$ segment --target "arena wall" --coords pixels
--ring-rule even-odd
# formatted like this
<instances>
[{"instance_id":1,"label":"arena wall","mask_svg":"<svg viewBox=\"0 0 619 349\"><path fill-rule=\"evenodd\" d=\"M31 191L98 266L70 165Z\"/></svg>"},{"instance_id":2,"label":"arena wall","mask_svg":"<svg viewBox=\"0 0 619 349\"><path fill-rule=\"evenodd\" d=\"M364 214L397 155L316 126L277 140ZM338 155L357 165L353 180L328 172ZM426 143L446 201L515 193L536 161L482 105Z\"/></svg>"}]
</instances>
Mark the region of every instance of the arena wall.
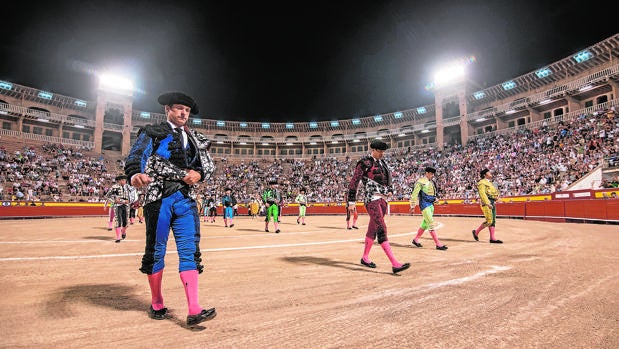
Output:
<instances>
[{"instance_id":1,"label":"arena wall","mask_svg":"<svg viewBox=\"0 0 619 349\"><path fill-rule=\"evenodd\" d=\"M596 222L619 223L619 199L611 198L612 192L619 197L619 189L608 189L608 190L564 192L547 196L508 198L497 204L497 217L556 222ZM107 216L107 212L104 208L102 203L20 202L5 201L0 208L0 219L27 218L70 217L81 216ZM445 200L435 206L435 216L445 216L482 217L478 203L465 203L460 200ZM313 203L307 209L307 215L345 215L346 207L340 203ZM405 215L409 213L409 203L405 201L394 201L389 204L389 214ZM284 206L282 210L284 216L296 216L298 212L298 204L290 204ZM239 215L247 215L249 210L241 204L238 210ZM367 214L365 208L362 203L357 203L359 214ZM218 216L223 214L221 205L218 209ZM414 213L420 215L419 206Z\"/></svg>"}]
</instances>

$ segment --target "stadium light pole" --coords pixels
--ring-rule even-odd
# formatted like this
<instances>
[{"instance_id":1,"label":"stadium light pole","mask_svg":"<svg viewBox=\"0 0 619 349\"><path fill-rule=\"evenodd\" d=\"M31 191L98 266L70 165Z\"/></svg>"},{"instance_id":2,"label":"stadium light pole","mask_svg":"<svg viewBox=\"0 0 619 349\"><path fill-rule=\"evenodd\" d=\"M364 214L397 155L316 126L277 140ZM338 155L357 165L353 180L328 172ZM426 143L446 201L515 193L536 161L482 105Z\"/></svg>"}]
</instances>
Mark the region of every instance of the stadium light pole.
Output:
<instances>
[{"instance_id":1,"label":"stadium light pole","mask_svg":"<svg viewBox=\"0 0 619 349\"><path fill-rule=\"evenodd\" d=\"M463 95L465 79L465 63L459 61L446 64L437 69L434 74L434 79L432 83L432 89L434 90L436 110L435 114L436 118L436 141L438 148L442 150L445 144L444 135L443 118L444 120L442 104L443 98L454 94L458 95L459 105L459 114L466 113L466 102ZM465 118L461 118L460 125L461 138L464 139L464 136L468 136L467 124L465 122ZM449 118L451 115L447 115Z\"/></svg>"},{"instance_id":2,"label":"stadium light pole","mask_svg":"<svg viewBox=\"0 0 619 349\"><path fill-rule=\"evenodd\" d=\"M104 131L108 136L118 140L118 144L122 155L127 155L130 148L131 130L132 130L133 94L135 90L133 81L123 76L109 73L101 73L96 75L99 81L97 95L97 106L95 114L95 122L97 126L94 133L95 151L103 151L103 143ZM106 121L107 105L114 104L120 106L122 120L112 120Z\"/></svg>"}]
</instances>

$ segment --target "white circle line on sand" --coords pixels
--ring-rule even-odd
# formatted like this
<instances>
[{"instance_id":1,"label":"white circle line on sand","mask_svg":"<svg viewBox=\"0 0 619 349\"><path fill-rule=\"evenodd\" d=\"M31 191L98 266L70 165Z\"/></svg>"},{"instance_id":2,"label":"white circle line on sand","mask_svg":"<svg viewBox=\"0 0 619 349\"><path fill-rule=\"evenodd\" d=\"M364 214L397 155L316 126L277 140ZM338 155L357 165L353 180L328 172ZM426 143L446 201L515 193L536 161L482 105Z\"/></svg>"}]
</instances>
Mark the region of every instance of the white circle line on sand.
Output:
<instances>
[{"instance_id":1,"label":"white circle line on sand","mask_svg":"<svg viewBox=\"0 0 619 349\"><path fill-rule=\"evenodd\" d=\"M439 288L449 286L459 285L477 280L488 275L510 270L512 266L504 266L492 265L490 269L480 271L475 274L453 279L432 283L411 287L399 287L396 289L389 289L378 293L363 295L351 301L355 304L360 304L361 302L365 302L383 298L386 296L398 296L407 295L409 296L413 294L427 292Z\"/></svg>"},{"instance_id":2,"label":"white circle line on sand","mask_svg":"<svg viewBox=\"0 0 619 349\"><path fill-rule=\"evenodd\" d=\"M233 247L213 248L201 249L201 252L214 252L229 251L244 250L263 249L287 247L295 247L341 243L356 242L360 241L358 237L354 239L335 240L299 243L283 244L263 245L249 246ZM112 254L96 255L74 256L53 256L31 257L12 257L0 258L0 262L11 261L51 260L69 260L73 259L77 260L82 259L108 258L113 257L142 256L144 254L142 253L128 253L124 254ZM415 232L407 232L409 233L394 234L390 237L400 237L415 234ZM435 229L440 229L443 225L438 222ZM56 243L61 241L52 240L47 243ZM177 253L177 251L170 250L166 253ZM37 241L37 243L41 243L44 241ZM106 241L106 243L110 243L111 241Z\"/></svg>"},{"instance_id":3,"label":"white circle line on sand","mask_svg":"<svg viewBox=\"0 0 619 349\"><path fill-rule=\"evenodd\" d=\"M107 240L48 240L26 241L11 241L1 242L0 240L0 245L5 244L44 244L67 243L99 243L103 242L116 241L112 238ZM142 240L137 240L123 239L124 242L137 242Z\"/></svg>"}]
</instances>

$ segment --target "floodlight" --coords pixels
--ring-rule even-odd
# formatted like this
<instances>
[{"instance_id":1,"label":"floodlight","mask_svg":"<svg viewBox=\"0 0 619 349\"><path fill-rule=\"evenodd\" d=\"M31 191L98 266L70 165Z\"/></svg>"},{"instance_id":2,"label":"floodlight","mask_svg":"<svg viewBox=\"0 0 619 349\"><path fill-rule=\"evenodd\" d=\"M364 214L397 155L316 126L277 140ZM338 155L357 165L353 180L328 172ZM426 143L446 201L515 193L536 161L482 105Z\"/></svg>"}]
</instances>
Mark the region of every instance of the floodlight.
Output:
<instances>
[{"instance_id":1,"label":"floodlight","mask_svg":"<svg viewBox=\"0 0 619 349\"><path fill-rule=\"evenodd\" d=\"M552 74L552 71L548 68L544 68L535 72L538 78L543 78L548 76Z\"/></svg>"},{"instance_id":2,"label":"floodlight","mask_svg":"<svg viewBox=\"0 0 619 349\"><path fill-rule=\"evenodd\" d=\"M13 84L9 82L4 81L0 81L0 88L3 89L8 90L12 90L13 86Z\"/></svg>"},{"instance_id":3,"label":"floodlight","mask_svg":"<svg viewBox=\"0 0 619 349\"><path fill-rule=\"evenodd\" d=\"M87 106L87 102L86 102L82 100L75 100L74 103L76 106L82 107L86 107Z\"/></svg>"},{"instance_id":4,"label":"floodlight","mask_svg":"<svg viewBox=\"0 0 619 349\"><path fill-rule=\"evenodd\" d=\"M502 84L502 88L506 91L515 88L517 86L515 82L513 81L509 81Z\"/></svg>"},{"instance_id":5,"label":"floodlight","mask_svg":"<svg viewBox=\"0 0 619 349\"><path fill-rule=\"evenodd\" d=\"M99 75L99 88L104 89L111 90L117 92L127 93L131 94L134 90L134 86L133 82L129 79L117 75L109 74L104 73Z\"/></svg>"},{"instance_id":6,"label":"floodlight","mask_svg":"<svg viewBox=\"0 0 619 349\"><path fill-rule=\"evenodd\" d=\"M53 96L53 93L42 91L41 90L38 94L38 96L39 98L51 100Z\"/></svg>"},{"instance_id":7,"label":"floodlight","mask_svg":"<svg viewBox=\"0 0 619 349\"><path fill-rule=\"evenodd\" d=\"M454 83L459 82L464 78L465 73L464 64L455 63L455 64L445 66L437 71L434 75L434 86L441 87L449 85Z\"/></svg>"},{"instance_id":8,"label":"floodlight","mask_svg":"<svg viewBox=\"0 0 619 349\"><path fill-rule=\"evenodd\" d=\"M577 63L581 63L588 60L593 57L593 54L587 50L584 50L573 56Z\"/></svg>"}]
</instances>

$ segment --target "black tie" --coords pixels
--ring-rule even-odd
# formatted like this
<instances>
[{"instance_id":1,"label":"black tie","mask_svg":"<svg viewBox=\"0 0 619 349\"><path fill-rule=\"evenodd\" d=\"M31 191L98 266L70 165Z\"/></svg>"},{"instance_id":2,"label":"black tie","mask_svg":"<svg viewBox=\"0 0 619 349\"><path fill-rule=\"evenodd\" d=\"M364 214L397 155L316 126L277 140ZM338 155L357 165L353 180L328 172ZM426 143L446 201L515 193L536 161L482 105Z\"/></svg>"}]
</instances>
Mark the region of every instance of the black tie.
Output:
<instances>
[{"instance_id":1,"label":"black tie","mask_svg":"<svg viewBox=\"0 0 619 349\"><path fill-rule=\"evenodd\" d=\"M180 134L181 135L181 139L183 144L183 148L187 148L188 144L189 143L185 141L185 137L182 132L184 129L180 127L176 127L175 129L174 127L174 131ZM186 127L185 125L184 127Z\"/></svg>"}]
</instances>

